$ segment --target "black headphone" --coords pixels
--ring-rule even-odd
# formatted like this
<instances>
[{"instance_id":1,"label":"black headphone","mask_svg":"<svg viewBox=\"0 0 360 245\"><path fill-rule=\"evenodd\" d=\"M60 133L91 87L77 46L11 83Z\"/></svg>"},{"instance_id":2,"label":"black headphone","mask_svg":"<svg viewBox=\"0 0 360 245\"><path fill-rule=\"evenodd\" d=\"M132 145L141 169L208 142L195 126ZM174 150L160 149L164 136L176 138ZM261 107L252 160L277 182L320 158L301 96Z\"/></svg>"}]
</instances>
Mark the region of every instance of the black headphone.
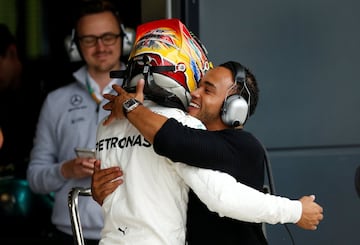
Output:
<instances>
[{"instance_id":1,"label":"black headphone","mask_svg":"<svg viewBox=\"0 0 360 245\"><path fill-rule=\"evenodd\" d=\"M221 111L221 117L223 122L227 125L232 127L236 127L244 124L248 118L250 105L250 93L247 87L246 82L246 71L244 67L240 64L236 62L231 61L220 65L231 70L232 74L234 75L234 79L235 85L242 84L242 89L239 93L228 96L223 103ZM248 102L241 96L241 92L245 89L248 94Z\"/></svg>"}]
</instances>

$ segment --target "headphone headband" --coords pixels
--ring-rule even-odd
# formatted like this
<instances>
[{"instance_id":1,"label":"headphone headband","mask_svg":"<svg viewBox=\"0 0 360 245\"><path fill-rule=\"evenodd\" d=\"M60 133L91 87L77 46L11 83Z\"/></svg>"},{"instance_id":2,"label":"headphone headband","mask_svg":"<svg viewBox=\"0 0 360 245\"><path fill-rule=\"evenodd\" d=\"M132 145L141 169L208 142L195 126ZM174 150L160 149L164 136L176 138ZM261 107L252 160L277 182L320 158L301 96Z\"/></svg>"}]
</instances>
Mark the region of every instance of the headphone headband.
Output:
<instances>
[{"instance_id":1,"label":"headphone headband","mask_svg":"<svg viewBox=\"0 0 360 245\"><path fill-rule=\"evenodd\" d=\"M246 73L245 69L241 64L234 62L229 62L234 79L235 82L237 83L241 83L246 84Z\"/></svg>"}]
</instances>

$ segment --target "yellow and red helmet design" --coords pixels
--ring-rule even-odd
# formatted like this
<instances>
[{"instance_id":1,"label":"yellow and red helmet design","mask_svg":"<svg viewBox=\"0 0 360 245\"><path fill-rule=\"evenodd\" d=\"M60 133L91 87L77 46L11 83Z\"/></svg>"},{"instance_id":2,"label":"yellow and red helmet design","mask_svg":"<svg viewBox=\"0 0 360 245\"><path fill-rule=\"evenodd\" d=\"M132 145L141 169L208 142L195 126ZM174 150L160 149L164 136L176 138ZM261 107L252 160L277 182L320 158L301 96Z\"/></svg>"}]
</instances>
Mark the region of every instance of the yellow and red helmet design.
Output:
<instances>
[{"instance_id":1,"label":"yellow and red helmet design","mask_svg":"<svg viewBox=\"0 0 360 245\"><path fill-rule=\"evenodd\" d=\"M186 109L191 98L190 93L197 88L197 84L203 76L212 66L207 56L207 51L195 35L191 33L181 21L177 19L164 19L150 22L140 25L137 29L134 45L129 57L128 64L128 76L124 83L124 88L130 90L135 87L137 82L141 77L145 77L146 82L144 92L148 97L165 106L174 106L169 99L173 100L175 95L177 100L181 101L182 109Z\"/></svg>"}]
</instances>

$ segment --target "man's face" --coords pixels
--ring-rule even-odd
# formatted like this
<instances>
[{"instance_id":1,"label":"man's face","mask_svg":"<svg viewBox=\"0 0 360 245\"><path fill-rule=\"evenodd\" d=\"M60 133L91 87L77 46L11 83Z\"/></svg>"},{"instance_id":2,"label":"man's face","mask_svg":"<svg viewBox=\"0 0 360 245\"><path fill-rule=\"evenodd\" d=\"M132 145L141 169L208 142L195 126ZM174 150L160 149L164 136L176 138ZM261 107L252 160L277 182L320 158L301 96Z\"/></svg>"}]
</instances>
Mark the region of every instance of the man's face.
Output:
<instances>
[{"instance_id":1,"label":"man's face","mask_svg":"<svg viewBox=\"0 0 360 245\"><path fill-rule=\"evenodd\" d=\"M204 123L208 130L217 130L222 129L226 127L221 118L221 109L224 101L226 97L234 93L231 88L234 83L231 71L223 67L217 67L208 71L205 75L201 80L198 87L195 91L191 93L192 97L190 105L188 109L189 114L199 119Z\"/></svg>"},{"instance_id":2,"label":"man's face","mask_svg":"<svg viewBox=\"0 0 360 245\"><path fill-rule=\"evenodd\" d=\"M102 13L93 14L82 17L78 22L77 27L77 35L79 38L79 44L82 55L84 59L87 64L90 71L104 72L108 72L114 69L119 69L121 52L121 37L117 37L113 45L105 45L103 41L99 38L97 39L95 44L91 46L85 44L80 38L87 36L92 36L99 37L105 34L113 34L118 35L121 31L117 20L113 13L109 12L104 12Z\"/></svg>"}]
</instances>

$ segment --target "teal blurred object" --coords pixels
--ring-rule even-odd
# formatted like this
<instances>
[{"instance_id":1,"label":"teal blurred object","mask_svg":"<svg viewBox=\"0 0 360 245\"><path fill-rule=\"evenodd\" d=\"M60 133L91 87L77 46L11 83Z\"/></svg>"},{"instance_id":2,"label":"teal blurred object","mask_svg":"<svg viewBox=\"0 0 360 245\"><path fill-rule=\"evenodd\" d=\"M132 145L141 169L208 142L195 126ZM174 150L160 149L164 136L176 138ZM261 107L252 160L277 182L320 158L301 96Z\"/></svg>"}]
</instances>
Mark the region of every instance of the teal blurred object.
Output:
<instances>
[{"instance_id":1,"label":"teal blurred object","mask_svg":"<svg viewBox=\"0 0 360 245\"><path fill-rule=\"evenodd\" d=\"M36 212L36 209L41 208L36 205L41 205L41 207L50 210L51 210L53 204L53 200L51 195L42 195L34 194L30 189L26 180L23 179L7 178L0 179L0 216L14 216L25 217L31 215L31 212Z\"/></svg>"},{"instance_id":2,"label":"teal blurred object","mask_svg":"<svg viewBox=\"0 0 360 245\"><path fill-rule=\"evenodd\" d=\"M30 189L27 180L23 179L20 179L10 176L0 178L0 243L5 244L2 242L17 239L23 239L20 241L26 241L26 239L37 239L48 238L51 234L53 230L51 222L51 212L53 205L53 195L41 195L33 193Z\"/></svg>"}]
</instances>

